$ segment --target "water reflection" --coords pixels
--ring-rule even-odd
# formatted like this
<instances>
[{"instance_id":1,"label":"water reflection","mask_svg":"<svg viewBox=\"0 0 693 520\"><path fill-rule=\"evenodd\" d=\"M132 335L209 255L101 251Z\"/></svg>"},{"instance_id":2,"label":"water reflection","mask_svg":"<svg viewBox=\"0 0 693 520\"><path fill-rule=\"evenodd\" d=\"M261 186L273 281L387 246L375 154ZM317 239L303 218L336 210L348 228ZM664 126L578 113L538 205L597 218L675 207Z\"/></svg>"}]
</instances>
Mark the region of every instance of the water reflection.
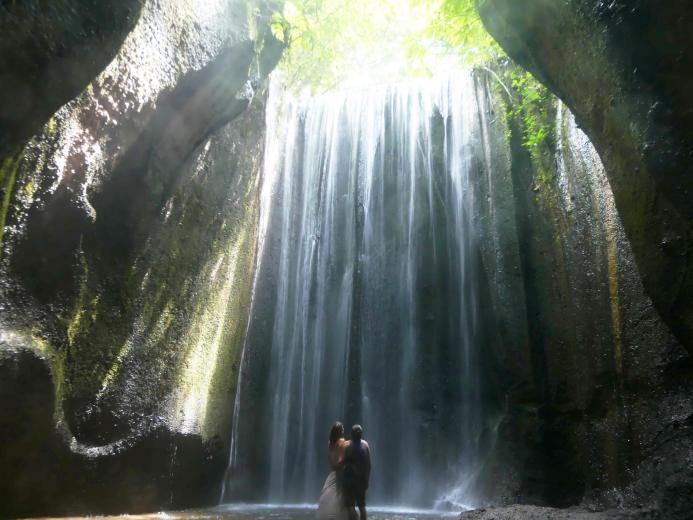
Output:
<instances>
[{"instance_id":1,"label":"water reflection","mask_svg":"<svg viewBox=\"0 0 693 520\"><path fill-rule=\"evenodd\" d=\"M140 519L183 520L212 520L216 519L233 520L314 520L316 512L316 506L312 505L283 506L261 505L227 505L211 509L182 511L176 512L163 512L141 515L125 515L109 517L88 517L100 519L115 518ZM369 508L369 520L424 520L436 518L456 518L460 512L447 512L423 510L417 511L410 511L393 508L374 508Z\"/></svg>"}]
</instances>

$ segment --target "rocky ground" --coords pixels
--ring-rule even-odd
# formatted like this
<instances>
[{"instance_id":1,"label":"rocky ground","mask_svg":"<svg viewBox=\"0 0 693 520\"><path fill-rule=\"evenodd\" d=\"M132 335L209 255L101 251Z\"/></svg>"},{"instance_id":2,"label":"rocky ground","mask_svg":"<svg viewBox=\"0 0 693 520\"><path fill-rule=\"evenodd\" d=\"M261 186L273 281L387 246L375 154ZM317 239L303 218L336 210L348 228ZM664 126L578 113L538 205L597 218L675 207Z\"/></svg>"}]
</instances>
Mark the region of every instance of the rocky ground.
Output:
<instances>
[{"instance_id":1,"label":"rocky ground","mask_svg":"<svg viewBox=\"0 0 693 520\"><path fill-rule=\"evenodd\" d=\"M661 518L655 510L615 510L599 512L595 512L577 508L561 509L521 505L498 508L480 509L460 514L459 520L561 520L653 520Z\"/></svg>"}]
</instances>

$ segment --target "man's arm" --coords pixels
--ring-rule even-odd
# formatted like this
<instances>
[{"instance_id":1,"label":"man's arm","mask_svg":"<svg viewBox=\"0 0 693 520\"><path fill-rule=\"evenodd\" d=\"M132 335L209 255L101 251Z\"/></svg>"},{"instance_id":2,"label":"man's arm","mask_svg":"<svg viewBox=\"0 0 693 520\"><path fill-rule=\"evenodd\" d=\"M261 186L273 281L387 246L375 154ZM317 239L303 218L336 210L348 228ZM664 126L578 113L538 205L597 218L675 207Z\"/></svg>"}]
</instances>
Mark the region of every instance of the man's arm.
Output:
<instances>
[{"instance_id":1,"label":"man's arm","mask_svg":"<svg viewBox=\"0 0 693 520\"><path fill-rule=\"evenodd\" d=\"M369 483L371 468L371 464L370 449L368 443L364 443L366 444L366 450L365 448L366 456L365 479L365 486L367 490Z\"/></svg>"}]
</instances>

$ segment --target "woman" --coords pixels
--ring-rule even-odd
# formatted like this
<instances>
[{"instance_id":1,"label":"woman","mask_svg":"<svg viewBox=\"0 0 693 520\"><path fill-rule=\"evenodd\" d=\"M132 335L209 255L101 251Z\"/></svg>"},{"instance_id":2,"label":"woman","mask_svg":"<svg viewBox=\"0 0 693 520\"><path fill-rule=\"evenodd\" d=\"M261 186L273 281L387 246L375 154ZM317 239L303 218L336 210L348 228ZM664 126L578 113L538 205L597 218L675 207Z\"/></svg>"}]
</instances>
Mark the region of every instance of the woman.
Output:
<instances>
[{"instance_id":1,"label":"woman","mask_svg":"<svg viewBox=\"0 0 693 520\"><path fill-rule=\"evenodd\" d=\"M330 433L328 447L328 460L331 470L326 479L321 493L317 515L317 520L350 520L349 510L345 505L342 495L340 473L346 447L348 446L348 442L344 438L344 428L341 422L335 422L332 427Z\"/></svg>"}]
</instances>

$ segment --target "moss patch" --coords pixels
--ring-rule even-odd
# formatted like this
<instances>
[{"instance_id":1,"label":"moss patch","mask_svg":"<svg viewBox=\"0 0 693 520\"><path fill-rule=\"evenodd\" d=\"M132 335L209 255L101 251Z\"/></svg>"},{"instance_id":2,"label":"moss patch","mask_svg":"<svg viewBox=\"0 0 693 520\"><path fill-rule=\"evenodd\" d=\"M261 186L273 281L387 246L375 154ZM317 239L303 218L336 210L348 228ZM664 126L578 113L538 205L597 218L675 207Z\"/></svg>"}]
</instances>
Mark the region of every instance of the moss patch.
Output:
<instances>
[{"instance_id":1,"label":"moss patch","mask_svg":"<svg viewBox=\"0 0 693 520\"><path fill-rule=\"evenodd\" d=\"M22 151L4 159L0 168L0 188L2 191L0 207L0 249L3 243L6 221L11 204L12 196L19 168L22 162L23 156L23 151Z\"/></svg>"}]
</instances>

